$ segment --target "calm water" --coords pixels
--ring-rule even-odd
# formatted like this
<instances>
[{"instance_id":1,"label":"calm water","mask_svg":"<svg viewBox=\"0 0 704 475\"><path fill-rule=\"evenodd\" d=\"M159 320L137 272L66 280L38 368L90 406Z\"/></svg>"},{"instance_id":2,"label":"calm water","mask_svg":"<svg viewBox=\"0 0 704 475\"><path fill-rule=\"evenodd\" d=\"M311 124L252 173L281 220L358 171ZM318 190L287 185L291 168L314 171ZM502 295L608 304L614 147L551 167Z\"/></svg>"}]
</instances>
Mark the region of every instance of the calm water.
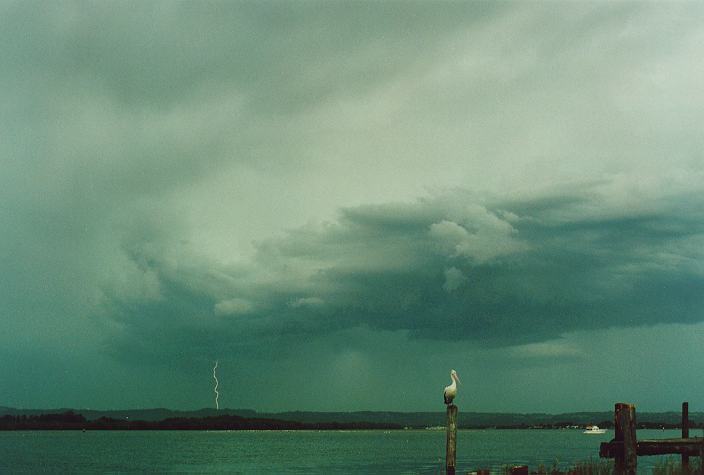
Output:
<instances>
[{"instance_id":1,"label":"calm water","mask_svg":"<svg viewBox=\"0 0 704 475\"><path fill-rule=\"evenodd\" d=\"M0 473L70 472L74 473L97 472L163 472L292 473L418 473L422 474L441 473L444 461L445 431L354 431L350 432L284 431L208 432L202 431L34 431L0 432ZM597 459L600 442L610 440L614 432L610 431L603 435L585 435L579 430L461 430L458 434L458 474L481 467L499 468L507 464L526 464L535 469L540 463L551 466L557 459L562 467L573 462ZM654 431L640 430L637 438L655 438L678 437L678 431ZM661 457L640 457L639 467L645 474Z\"/></svg>"}]
</instances>

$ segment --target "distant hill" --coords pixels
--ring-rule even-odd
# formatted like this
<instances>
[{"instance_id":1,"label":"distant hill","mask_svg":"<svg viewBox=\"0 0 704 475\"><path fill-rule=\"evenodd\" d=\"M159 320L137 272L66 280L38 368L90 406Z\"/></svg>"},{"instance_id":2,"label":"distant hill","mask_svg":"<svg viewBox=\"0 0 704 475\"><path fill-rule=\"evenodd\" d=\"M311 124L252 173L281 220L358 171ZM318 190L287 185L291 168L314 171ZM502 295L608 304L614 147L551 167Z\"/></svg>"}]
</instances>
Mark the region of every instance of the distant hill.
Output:
<instances>
[{"instance_id":1,"label":"distant hill","mask_svg":"<svg viewBox=\"0 0 704 475\"><path fill-rule=\"evenodd\" d=\"M271 419L309 424L321 424L336 423L353 424L366 423L418 428L441 426L445 424L445 412L402 412L380 411L328 412L296 411L271 413L267 412L259 412L249 409L223 409L217 410L210 408L188 411L179 411L163 408L123 410L101 410L66 408L44 409L20 409L0 406L0 415L16 415L37 416L43 414L57 414L71 412L80 414L89 421L105 418L120 420L161 421L168 419L206 418L234 416L251 419ZM535 413L499 413L459 412L458 425L464 428L559 427L593 424L606 427L612 427L613 412L580 412L557 414ZM637 413L637 425L677 427L680 422L681 414L677 412L644 413ZM689 417L693 427L704 427L704 412L690 412Z\"/></svg>"}]
</instances>

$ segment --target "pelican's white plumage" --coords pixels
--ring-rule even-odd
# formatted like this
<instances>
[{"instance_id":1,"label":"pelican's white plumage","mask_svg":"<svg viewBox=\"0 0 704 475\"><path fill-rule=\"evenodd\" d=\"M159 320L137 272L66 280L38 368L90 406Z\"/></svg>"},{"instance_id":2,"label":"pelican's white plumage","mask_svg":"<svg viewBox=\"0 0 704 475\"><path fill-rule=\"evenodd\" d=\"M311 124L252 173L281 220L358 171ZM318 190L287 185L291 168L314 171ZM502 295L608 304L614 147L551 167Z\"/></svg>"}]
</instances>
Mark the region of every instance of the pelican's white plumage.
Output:
<instances>
[{"instance_id":1,"label":"pelican's white plumage","mask_svg":"<svg viewBox=\"0 0 704 475\"><path fill-rule=\"evenodd\" d=\"M452 380L451 384L444 388L444 402L448 405L452 403L457 394L457 384L459 381L458 375L454 369L450 373L451 380Z\"/></svg>"}]
</instances>

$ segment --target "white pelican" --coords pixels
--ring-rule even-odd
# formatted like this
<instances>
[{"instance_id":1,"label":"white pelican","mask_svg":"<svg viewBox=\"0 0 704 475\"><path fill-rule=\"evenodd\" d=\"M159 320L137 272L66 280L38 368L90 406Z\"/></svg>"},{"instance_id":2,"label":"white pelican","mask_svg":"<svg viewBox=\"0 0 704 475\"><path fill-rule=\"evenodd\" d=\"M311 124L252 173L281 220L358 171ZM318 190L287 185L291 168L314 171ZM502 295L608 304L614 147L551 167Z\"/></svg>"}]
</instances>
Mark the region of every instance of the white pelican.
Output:
<instances>
[{"instance_id":1,"label":"white pelican","mask_svg":"<svg viewBox=\"0 0 704 475\"><path fill-rule=\"evenodd\" d=\"M452 403L457 393L457 385L460 381L457 374L453 368L450 373L452 381L450 385L444 388L444 401L447 406Z\"/></svg>"}]
</instances>

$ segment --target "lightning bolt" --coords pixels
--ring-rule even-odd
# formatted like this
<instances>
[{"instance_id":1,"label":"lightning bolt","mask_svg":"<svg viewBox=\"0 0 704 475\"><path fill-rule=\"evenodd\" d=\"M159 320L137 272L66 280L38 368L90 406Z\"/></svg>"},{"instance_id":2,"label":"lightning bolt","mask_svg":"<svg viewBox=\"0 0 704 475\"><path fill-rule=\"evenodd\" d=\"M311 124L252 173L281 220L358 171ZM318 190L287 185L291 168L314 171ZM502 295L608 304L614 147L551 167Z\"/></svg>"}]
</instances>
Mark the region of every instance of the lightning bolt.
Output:
<instances>
[{"instance_id":1,"label":"lightning bolt","mask_svg":"<svg viewBox=\"0 0 704 475\"><path fill-rule=\"evenodd\" d=\"M216 410L219 410L219 406L218 399L219 398L218 387L219 383L216 374L216 369L218 366L218 362L217 359L213 368L213 377L215 381L214 394L215 392L215 400Z\"/></svg>"}]
</instances>

